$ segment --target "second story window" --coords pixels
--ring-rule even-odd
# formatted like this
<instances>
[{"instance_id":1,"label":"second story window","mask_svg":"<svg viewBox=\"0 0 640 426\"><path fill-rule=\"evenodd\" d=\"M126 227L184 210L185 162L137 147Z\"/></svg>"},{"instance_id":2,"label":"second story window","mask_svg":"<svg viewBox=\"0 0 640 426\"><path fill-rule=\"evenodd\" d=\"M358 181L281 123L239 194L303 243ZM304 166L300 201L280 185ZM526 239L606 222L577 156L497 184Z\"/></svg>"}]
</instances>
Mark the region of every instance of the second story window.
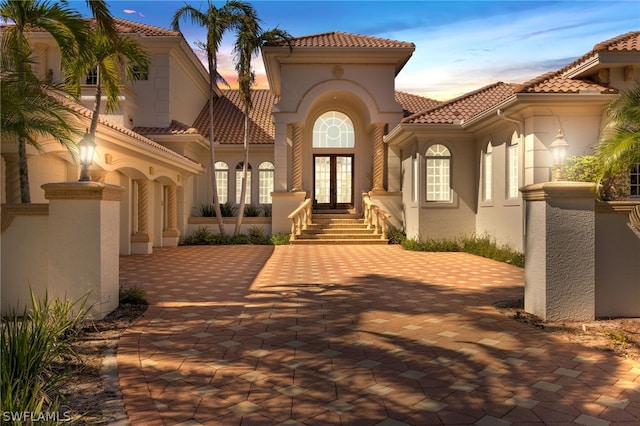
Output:
<instances>
[{"instance_id":1,"label":"second story window","mask_svg":"<svg viewBox=\"0 0 640 426\"><path fill-rule=\"evenodd\" d=\"M86 77L85 82L86 85L97 85L98 81L98 72L97 67L93 67Z\"/></svg>"}]
</instances>

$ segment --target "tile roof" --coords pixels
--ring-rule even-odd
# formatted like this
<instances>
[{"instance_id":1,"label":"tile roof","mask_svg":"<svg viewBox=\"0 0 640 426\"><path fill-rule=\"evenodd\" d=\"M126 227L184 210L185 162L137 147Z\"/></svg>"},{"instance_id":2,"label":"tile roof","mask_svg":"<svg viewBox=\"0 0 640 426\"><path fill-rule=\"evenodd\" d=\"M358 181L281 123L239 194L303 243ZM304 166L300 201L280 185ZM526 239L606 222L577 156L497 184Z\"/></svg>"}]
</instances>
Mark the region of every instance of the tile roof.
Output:
<instances>
[{"instance_id":1,"label":"tile roof","mask_svg":"<svg viewBox=\"0 0 640 426\"><path fill-rule=\"evenodd\" d=\"M424 112L412 115L402 120L403 123L422 124L453 124L470 119L486 110L492 106L512 96L515 92L516 85L499 82L487 86L454 99L440 104Z\"/></svg>"},{"instance_id":2,"label":"tile roof","mask_svg":"<svg viewBox=\"0 0 640 426\"><path fill-rule=\"evenodd\" d=\"M428 110L442 103L443 102L432 99L400 91L395 91L395 100L403 106L404 116L405 117Z\"/></svg>"},{"instance_id":3,"label":"tile roof","mask_svg":"<svg viewBox=\"0 0 640 426\"><path fill-rule=\"evenodd\" d=\"M617 93L617 90L606 85L584 79L573 79L564 77L560 71L543 74L523 84L516 86L515 91L518 93L578 93L586 91L592 91L600 93Z\"/></svg>"},{"instance_id":4,"label":"tile roof","mask_svg":"<svg viewBox=\"0 0 640 426\"><path fill-rule=\"evenodd\" d=\"M240 99L239 90L221 90L223 96L214 100L214 125L216 142L223 144L242 144L244 139L244 107ZM277 99L269 90L252 90L253 107L250 113L249 122L249 140L251 144L273 144L275 136L275 127L272 121L272 108ZM209 130L209 110L207 102L192 126L199 130L201 135L207 137Z\"/></svg>"},{"instance_id":5,"label":"tile roof","mask_svg":"<svg viewBox=\"0 0 640 426\"><path fill-rule=\"evenodd\" d=\"M572 69L582 63L587 61L602 52L636 52L640 51L640 31L634 31L623 34L602 42L596 44L592 50L561 69L560 71L564 73L566 71Z\"/></svg>"},{"instance_id":6,"label":"tile roof","mask_svg":"<svg viewBox=\"0 0 640 426\"><path fill-rule=\"evenodd\" d=\"M316 47L320 48L325 47L352 48L416 48L414 43L405 42L380 38L335 31L299 37L291 39L291 43L293 47ZM288 46L287 42L283 40L280 40L268 43L265 46Z\"/></svg>"},{"instance_id":7,"label":"tile roof","mask_svg":"<svg viewBox=\"0 0 640 426\"><path fill-rule=\"evenodd\" d=\"M173 119L169 127L134 127L132 130L137 133L144 135L166 135L189 134L199 134L199 130L193 127L180 122Z\"/></svg>"},{"instance_id":8,"label":"tile roof","mask_svg":"<svg viewBox=\"0 0 640 426\"><path fill-rule=\"evenodd\" d=\"M117 31L122 34L137 34L143 36L178 37L182 37L182 33L163 28L139 23L118 18L114 18L114 21ZM30 32L45 32L45 30L39 27L30 26L28 30ZM95 28L95 18L87 18L86 20L91 28ZM4 28L7 24L0 26L0 28Z\"/></svg>"}]
</instances>

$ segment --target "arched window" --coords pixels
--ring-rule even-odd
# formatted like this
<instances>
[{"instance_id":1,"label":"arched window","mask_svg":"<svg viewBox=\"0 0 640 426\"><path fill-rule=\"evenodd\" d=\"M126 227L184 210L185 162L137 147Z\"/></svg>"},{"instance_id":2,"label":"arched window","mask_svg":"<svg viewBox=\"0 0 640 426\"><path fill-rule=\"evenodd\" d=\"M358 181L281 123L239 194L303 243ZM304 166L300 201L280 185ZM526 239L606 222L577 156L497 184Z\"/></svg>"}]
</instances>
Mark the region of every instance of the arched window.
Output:
<instances>
[{"instance_id":1,"label":"arched window","mask_svg":"<svg viewBox=\"0 0 640 426\"><path fill-rule=\"evenodd\" d=\"M226 162L219 161L214 164L214 169L219 201L222 205L228 201L229 189L228 181L229 179L229 167Z\"/></svg>"},{"instance_id":2,"label":"arched window","mask_svg":"<svg viewBox=\"0 0 640 426\"><path fill-rule=\"evenodd\" d=\"M492 179L493 175L492 158L492 147L491 142L489 142L483 155L483 201L492 201L493 184Z\"/></svg>"},{"instance_id":3,"label":"arched window","mask_svg":"<svg viewBox=\"0 0 640 426\"><path fill-rule=\"evenodd\" d=\"M351 119L346 115L337 111L330 111L321 115L314 124L313 131L313 148L353 148L355 144L354 128Z\"/></svg>"},{"instance_id":4,"label":"arched window","mask_svg":"<svg viewBox=\"0 0 640 426\"><path fill-rule=\"evenodd\" d=\"M236 203L239 204L241 198L243 167L243 162L240 162L236 167ZM248 164L247 169L247 175L245 200L245 204L251 204L251 166L252 165Z\"/></svg>"},{"instance_id":5,"label":"arched window","mask_svg":"<svg viewBox=\"0 0 640 426\"><path fill-rule=\"evenodd\" d=\"M519 198L519 146L517 141L512 141L512 142L508 149L507 162L507 198Z\"/></svg>"},{"instance_id":6,"label":"arched window","mask_svg":"<svg viewBox=\"0 0 640 426\"><path fill-rule=\"evenodd\" d=\"M447 202L451 201L451 154L448 148L441 144L436 144L429 147L426 153L426 201Z\"/></svg>"},{"instance_id":7,"label":"arched window","mask_svg":"<svg viewBox=\"0 0 640 426\"><path fill-rule=\"evenodd\" d=\"M272 199L271 194L274 190L274 174L275 168L272 162L263 162L259 164L259 204L272 204Z\"/></svg>"}]
</instances>

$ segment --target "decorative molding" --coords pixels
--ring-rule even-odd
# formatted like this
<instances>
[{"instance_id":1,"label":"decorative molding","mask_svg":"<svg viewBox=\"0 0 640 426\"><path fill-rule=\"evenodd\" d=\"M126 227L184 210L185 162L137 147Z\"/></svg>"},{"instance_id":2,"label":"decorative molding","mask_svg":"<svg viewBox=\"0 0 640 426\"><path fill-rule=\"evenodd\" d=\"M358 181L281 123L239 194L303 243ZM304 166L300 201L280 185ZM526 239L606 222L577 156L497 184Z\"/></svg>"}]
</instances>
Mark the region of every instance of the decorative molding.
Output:
<instances>
[{"instance_id":1,"label":"decorative molding","mask_svg":"<svg viewBox=\"0 0 640 426\"><path fill-rule=\"evenodd\" d=\"M0 233L4 233L11 225L15 217L20 216L49 216L49 203L35 203L33 204L2 204L1 211L1 218Z\"/></svg>"},{"instance_id":2,"label":"decorative molding","mask_svg":"<svg viewBox=\"0 0 640 426\"><path fill-rule=\"evenodd\" d=\"M333 77L337 79L341 79L343 77L344 73L344 68L340 65L335 65L332 69L332 73Z\"/></svg>"},{"instance_id":3,"label":"decorative molding","mask_svg":"<svg viewBox=\"0 0 640 426\"><path fill-rule=\"evenodd\" d=\"M272 221L272 217L243 217L242 224L248 225L255 224L259 224L270 225ZM195 224L202 225L206 224L217 225L217 217L199 217L191 216L188 220L188 224ZM235 224L237 219L236 217L223 217L223 224Z\"/></svg>"},{"instance_id":4,"label":"decorative molding","mask_svg":"<svg viewBox=\"0 0 640 426\"><path fill-rule=\"evenodd\" d=\"M522 197L525 201L544 201L552 199L596 199L596 190L597 186L595 183L562 181L560 182L550 182L534 184L521 187Z\"/></svg>"},{"instance_id":5,"label":"decorative molding","mask_svg":"<svg viewBox=\"0 0 640 426\"><path fill-rule=\"evenodd\" d=\"M124 188L120 186L89 181L91 182L73 182L51 183L45 184L40 187L45 190L45 198L48 200L92 200L115 201L121 201L124 192Z\"/></svg>"},{"instance_id":6,"label":"decorative molding","mask_svg":"<svg viewBox=\"0 0 640 426\"><path fill-rule=\"evenodd\" d=\"M616 213L631 214L635 210L640 209L640 201L625 200L621 201L597 201L595 209L597 213Z\"/></svg>"}]
</instances>

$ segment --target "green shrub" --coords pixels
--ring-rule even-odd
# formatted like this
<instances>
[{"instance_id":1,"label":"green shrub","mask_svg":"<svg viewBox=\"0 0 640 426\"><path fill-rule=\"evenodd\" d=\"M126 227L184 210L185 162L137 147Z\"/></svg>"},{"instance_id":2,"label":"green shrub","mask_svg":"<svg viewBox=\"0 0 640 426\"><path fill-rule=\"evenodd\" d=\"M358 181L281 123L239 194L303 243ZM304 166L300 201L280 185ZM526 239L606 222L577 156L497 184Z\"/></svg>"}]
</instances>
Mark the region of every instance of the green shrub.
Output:
<instances>
[{"instance_id":1,"label":"green shrub","mask_svg":"<svg viewBox=\"0 0 640 426\"><path fill-rule=\"evenodd\" d=\"M237 207L232 204L228 201L225 203L220 205L221 213L222 217L232 217L236 216L237 208Z\"/></svg>"},{"instance_id":2,"label":"green shrub","mask_svg":"<svg viewBox=\"0 0 640 426\"><path fill-rule=\"evenodd\" d=\"M200 226L191 234L185 237L183 244L186 245L206 245L213 244L216 238L216 237L208 227L204 226Z\"/></svg>"},{"instance_id":3,"label":"green shrub","mask_svg":"<svg viewBox=\"0 0 640 426\"><path fill-rule=\"evenodd\" d=\"M272 205L270 204L264 204L263 206L262 204L262 209L264 217L271 217L272 215Z\"/></svg>"},{"instance_id":4,"label":"green shrub","mask_svg":"<svg viewBox=\"0 0 640 426\"><path fill-rule=\"evenodd\" d=\"M202 204L198 207L196 215L202 217L215 217L215 212L214 205L212 204Z\"/></svg>"},{"instance_id":5,"label":"green shrub","mask_svg":"<svg viewBox=\"0 0 640 426\"><path fill-rule=\"evenodd\" d=\"M562 178L567 181L590 182L597 183L602 185L599 196L604 200L619 200L627 198L630 192L630 187L629 172L623 173L617 176L605 176L601 179L603 167L601 162L598 157L591 155L585 156L576 156L567 158L565 165L562 170Z\"/></svg>"},{"instance_id":6,"label":"green shrub","mask_svg":"<svg viewBox=\"0 0 640 426\"><path fill-rule=\"evenodd\" d=\"M32 309L23 311L20 317L15 310L7 317L2 319L0 342L0 369L1 373L0 392L1 404L3 412L14 412L53 413L58 411L60 399L57 390L60 384L68 379L74 373L60 362L61 357L73 354L72 343L74 338L80 330L86 315L85 298L76 302L51 300L46 295L42 301L31 291Z\"/></svg>"},{"instance_id":7,"label":"green shrub","mask_svg":"<svg viewBox=\"0 0 640 426\"><path fill-rule=\"evenodd\" d=\"M145 297L146 291L139 287L135 286L133 287L120 287L119 294L119 301L121 304L142 305L148 305L148 302Z\"/></svg>"},{"instance_id":8,"label":"green shrub","mask_svg":"<svg viewBox=\"0 0 640 426\"><path fill-rule=\"evenodd\" d=\"M288 245L290 240L290 234L277 233L275 234L271 234L269 238L270 244L275 245Z\"/></svg>"},{"instance_id":9,"label":"green shrub","mask_svg":"<svg viewBox=\"0 0 640 426\"><path fill-rule=\"evenodd\" d=\"M259 206L251 204L246 204L244 210L244 216L247 217L257 217L261 215L262 210Z\"/></svg>"},{"instance_id":10,"label":"green shrub","mask_svg":"<svg viewBox=\"0 0 640 426\"><path fill-rule=\"evenodd\" d=\"M248 235L249 241L253 244L264 244L266 243L266 239L264 235L264 229L260 226L253 226L249 228Z\"/></svg>"},{"instance_id":11,"label":"green shrub","mask_svg":"<svg viewBox=\"0 0 640 426\"><path fill-rule=\"evenodd\" d=\"M403 228L397 228L393 226L389 226L387 230L387 237L389 241L389 244L402 244L402 243L406 238L406 234Z\"/></svg>"},{"instance_id":12,"label":"green shrub","mask_svg":"<svg viewBox=\"0 0 640 426\"><path fill-rule=\"evenodd\" d=\"M479 236L463 237L456 239L430 239L426 240L406 239L402 241L402 247L407 250L414 251L445 252L464 252L488 258L510 264L520 267L524 267L525 261L525 256L506 245L500 246L496 244L495 240L488 236Z\"/></svg>"}]
</instances>

